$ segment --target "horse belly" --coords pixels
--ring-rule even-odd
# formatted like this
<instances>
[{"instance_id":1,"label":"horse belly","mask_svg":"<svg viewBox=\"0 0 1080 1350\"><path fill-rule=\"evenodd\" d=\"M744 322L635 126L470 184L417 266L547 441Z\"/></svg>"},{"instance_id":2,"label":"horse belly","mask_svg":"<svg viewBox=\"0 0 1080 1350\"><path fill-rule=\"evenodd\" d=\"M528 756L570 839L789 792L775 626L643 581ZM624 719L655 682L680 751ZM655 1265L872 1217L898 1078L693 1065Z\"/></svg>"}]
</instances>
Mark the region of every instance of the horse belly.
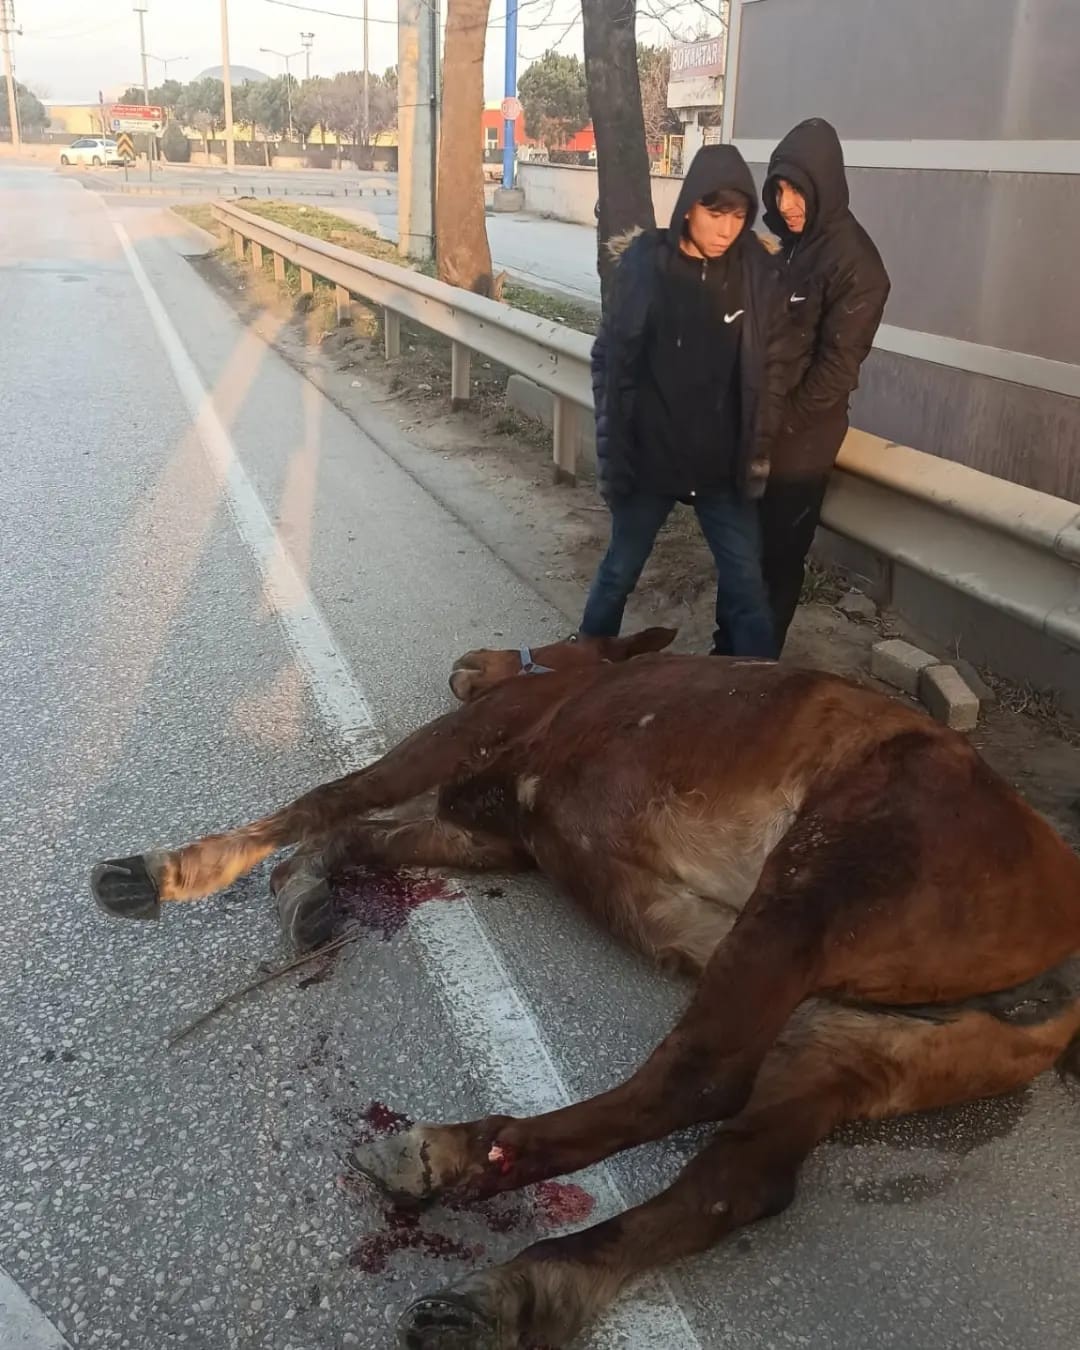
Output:
<instances>
[{"instance_id":1,"label":"horse belly","mask_svg":"<svg viewBox=\"0 0 1080 1350\"><path fill-rule=\"evenodd\" d=\"M798 806L789 794L780 794L749 803L744 800L707 809L704 804L682 797L654 808L650 813L648 836L656 853L656 870L675 879L700 896L718 901L736 910L741 910L755 890L768 856L787 833L796 818Z\"/></svg>"}]
</instances>

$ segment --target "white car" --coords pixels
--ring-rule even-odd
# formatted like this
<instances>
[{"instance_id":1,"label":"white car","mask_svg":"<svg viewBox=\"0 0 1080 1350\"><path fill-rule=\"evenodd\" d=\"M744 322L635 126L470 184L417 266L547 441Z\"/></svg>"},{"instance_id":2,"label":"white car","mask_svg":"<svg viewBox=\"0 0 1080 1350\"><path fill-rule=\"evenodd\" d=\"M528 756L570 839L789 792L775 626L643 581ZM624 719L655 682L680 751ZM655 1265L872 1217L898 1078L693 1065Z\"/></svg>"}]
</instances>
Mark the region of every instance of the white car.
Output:
<instances>
[{"instance_id":1,"label":"white car","mask_svg":"<svg viewBox=\"0 0 1080 1350\"><path fill-rule=\"evenodd\" d=\"M117 141L110 138L95 138L86 137L78 139L62 151L59 162L65 166L74 164L89 165L96 167L104 165L121 165L125 162L118 152Z\"/></svg>"}]
</instances>

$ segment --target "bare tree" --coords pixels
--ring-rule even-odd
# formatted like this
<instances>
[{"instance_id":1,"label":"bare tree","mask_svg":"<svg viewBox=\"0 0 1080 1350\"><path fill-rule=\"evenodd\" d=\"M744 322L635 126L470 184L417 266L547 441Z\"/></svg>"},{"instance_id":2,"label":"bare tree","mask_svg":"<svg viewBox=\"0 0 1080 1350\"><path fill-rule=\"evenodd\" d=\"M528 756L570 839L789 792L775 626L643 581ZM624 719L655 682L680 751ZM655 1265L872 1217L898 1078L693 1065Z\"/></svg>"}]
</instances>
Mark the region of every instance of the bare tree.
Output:
<instances>
[{"instance_id":1,"label":"bare tree","mask_svg":"<svg viewBox=\"0 0 1080 1350\"><path fill-rule=\"evenodd\" d=\"M612 237L634 227L655 228L655 221L637 59L634 0L582 0L585 60L589 103L596 139L598 176L598 263L603 299L606 304L610 283L611 261L605 245Z\"/></svg>"},{"instance_id":2,"label":"bare tree","mask_svg":"<svg viewBox=\"0 0 1080 1350\"><path fill-rule=\"evenodd\" d=\"M669 108L667 103L671 61L671 48L642 45L638 50L638 66L646 143L650 149L662 142L665 136L678 131L680 123Z\"/></svg>"},{"instance_id":3,"label":"bare tree","mask_svg":"<svg viewBox=\"0 0 1080 1350\"><path fill-rule=\"evenodd\" d=\"M443 93L438 170L439 191L437 195L436 220L438 271L441 280L488 297L493 291L492 263L486 231L481 126L483 103L483 61L490 0L448 0L443 67Z\"/></svg>"}]
</instances>

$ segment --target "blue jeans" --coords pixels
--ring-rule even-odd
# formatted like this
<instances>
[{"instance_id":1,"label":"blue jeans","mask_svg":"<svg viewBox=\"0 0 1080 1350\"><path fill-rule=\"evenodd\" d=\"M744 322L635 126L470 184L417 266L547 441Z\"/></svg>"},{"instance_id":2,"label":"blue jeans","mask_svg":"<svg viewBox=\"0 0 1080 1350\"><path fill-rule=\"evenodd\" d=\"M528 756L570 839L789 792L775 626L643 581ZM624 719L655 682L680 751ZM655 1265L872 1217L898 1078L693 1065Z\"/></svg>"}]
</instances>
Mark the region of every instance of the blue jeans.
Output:
<instances>
[{"instance_id":1,"label":"blue jeans","mask_svg":"<svg viewBox=\"0 0 1080 1350\"><path fill-rule=\"evenodd\" d=\"M772 658L777 656L773 622L762 570L759 516L756 503L744 501L732 491L696 500L694 510L718 568L715 649L724 654ZM618 636L626 603L636 585L659 532L677 501L672 497L635 493L609 500L612 517L611 541L592 584L581 625L582 634L595 637Z\"/></svg>"}]
</instances>

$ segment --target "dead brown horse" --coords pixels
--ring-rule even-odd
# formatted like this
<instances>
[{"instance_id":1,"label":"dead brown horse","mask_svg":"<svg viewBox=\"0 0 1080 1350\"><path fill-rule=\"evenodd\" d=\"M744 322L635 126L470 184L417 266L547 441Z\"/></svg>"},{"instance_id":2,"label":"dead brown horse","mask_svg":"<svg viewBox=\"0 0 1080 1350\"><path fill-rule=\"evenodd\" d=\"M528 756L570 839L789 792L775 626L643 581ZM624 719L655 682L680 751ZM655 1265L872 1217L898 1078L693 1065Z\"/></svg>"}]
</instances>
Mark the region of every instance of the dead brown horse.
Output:
<instances>
[{"instance_id":1,"label":"dead brown horse","mask_svg":"<svg viewBox=\"0 0 1080 1350\"><path fill-rule=\"evenodd\" d=\"M563 643L535 652L473 652L455 666L451 686L465 706L419 730L375 764L320 788L260 822L181 847L100 865L93 878L96 897L111 913L154 914L160 901L195 899L226 885L280 847L299 846L273 879L285 920L300 935L327 907L327 877L346 863L492 869L538 866L603 923L652 956L691 972L697 984L684 1017L629 1081L590 1100L528 1120L496 1115L459 1125L421 1125L365 1148L361 1166L392 1195L427 1200L451 1190L484 1195L571 1172L695 1122L723 1122L712 1140L667 1192L598 1226L530 1246L515 1259L414 1304L400 1321L401 1344L411 1350L503 1350L535 1343L564 1346L631 1280L653 1266L705 1249L736 1228L786 1207L806 1153L842 1121L890 1116L1010 1091L1072 1053L1080 1024L1080 862L1059 836L985 765L965 740L897 701L840 678L758 662L655 654L674 634L658 630L601 644ZM404 820L369 816L438 788L435 813ZM551 669L539 678L516 678L524 666Z\"/></svg>"}]
</instances>

